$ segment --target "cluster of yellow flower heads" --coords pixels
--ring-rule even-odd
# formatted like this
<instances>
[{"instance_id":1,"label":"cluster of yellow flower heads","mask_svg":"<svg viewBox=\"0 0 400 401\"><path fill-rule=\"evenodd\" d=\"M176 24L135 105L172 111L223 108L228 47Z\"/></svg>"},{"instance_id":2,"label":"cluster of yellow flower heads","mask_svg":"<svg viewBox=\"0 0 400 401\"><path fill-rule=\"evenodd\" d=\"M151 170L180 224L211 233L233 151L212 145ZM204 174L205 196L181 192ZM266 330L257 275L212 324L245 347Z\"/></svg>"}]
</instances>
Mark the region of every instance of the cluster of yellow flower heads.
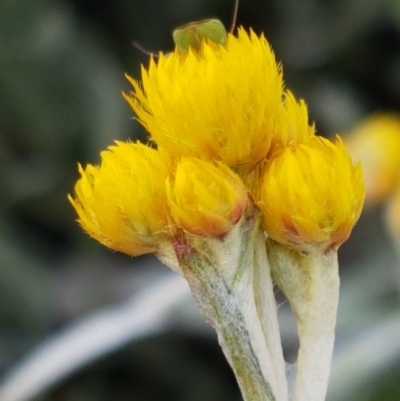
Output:
<instances>
[{"instance_id":1,"label":"cluster of yellow flower heads","mask_svg":"<svg viewBox=\"0 0 400 401\"><path fill-rule=\"evenodd\" d=\"M179 50L151 59L149 68L142 68L141 82L128 77L133 90L124 96L151 137L152 147L136 143L118 142L101 154L101 165L80 168L81 177L75 187L75 196L69 198L78 214L80 225L93 237L106 246L133 255L157 251L160 243L174 237L180 230L197 236L223 237L250 209L262 214L263 226L269 236L278 242L302 249L302 244L318 244L327 249L336 248L347 239L361 212L365 192L360 165L353 165L341 140L337 138L335 142L316 136L314 126L309 124L307 109L303 101L297 101L291 92L284 88L281 70L265 38L239 28L237 37L229 33L226 45L222 46L205 40L198 51L183 52Z\"/></svg>"}]
</instances>

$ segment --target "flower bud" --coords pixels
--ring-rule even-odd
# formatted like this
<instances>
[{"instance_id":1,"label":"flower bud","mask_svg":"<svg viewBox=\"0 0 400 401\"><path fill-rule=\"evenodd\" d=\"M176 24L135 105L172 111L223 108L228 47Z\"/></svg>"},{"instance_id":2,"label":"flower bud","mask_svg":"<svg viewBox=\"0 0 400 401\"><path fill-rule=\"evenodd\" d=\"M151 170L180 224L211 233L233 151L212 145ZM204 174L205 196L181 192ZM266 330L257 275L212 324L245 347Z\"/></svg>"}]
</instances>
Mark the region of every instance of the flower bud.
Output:
<instances>
[{"instance_id":1,"label":"flower bud","mask_svg":"<svg viewBox=\"0 0 400 401\"><path fill-rule=\"evenodd\" d=\"M100 166L89 165L84 169L79 165L80 178L75 185L75 195L68 198L78 214L78 221L87 233L104 245L112 249L136 256L141 254L154 252L158 249L160 240L174 229L170 223L165 188L165 182L169 169L169 159L167 155L139 143L132 143L116 142L116 146L111 146L100 154L102 159Z\"/></svg>"},{"instance_id":2,"label":"flower bud","mask_svg":"<svg viewBox=\"0 0 400 401\"><path fill-rule=\"evenodd\" d=\"M168 201L174 218L178 225L189 233L200 236L213 237L219 237L227 234L243 215L247 202L247 191L239 177L223 164L216 165L194 158L182 158L178 163L175 170L171 176L167 186Z\"/></svg>"},{"instance_id":3,"label":"flower bud","mask_svg":"<svg viewBox=\"0 0 400 401\"><path fill-rule=\"evenodd\" d=\"M269 236L277 242L302 250L307 251L309 246L322 246L326 249L336 249L348 238L353 227L360 215L365 194L362 172L360 165L354 166L340 138L334 143L321 137L311 137L307 145L294 143L276 154L268 163L266 167L260 190L258 204L263 214L265 228Z\"/></svg>"}]
</instances>

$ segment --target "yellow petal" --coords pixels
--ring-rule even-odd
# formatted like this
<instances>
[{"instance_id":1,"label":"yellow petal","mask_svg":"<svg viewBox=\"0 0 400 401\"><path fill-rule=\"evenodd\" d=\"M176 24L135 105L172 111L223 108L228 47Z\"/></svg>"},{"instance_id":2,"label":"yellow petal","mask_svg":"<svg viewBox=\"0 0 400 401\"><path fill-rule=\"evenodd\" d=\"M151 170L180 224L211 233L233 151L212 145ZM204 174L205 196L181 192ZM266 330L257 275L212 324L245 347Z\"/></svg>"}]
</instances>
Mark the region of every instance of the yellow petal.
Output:
<instances>
[{"instance_id":1,"label":"yellow petal","mask_svg":"<svg viewBox=\"0 0 400 401\"><path fill-rule=\"evenodd\" d=\"M315 135L315 126L309 124L309 119L307 107L303 100L298 101L290 91L286 91L284 95L284 99L278 114L277 118L275 134L272 140L272 144L270 154L281 149L286 147L293 142L302 143L307 142L309 138Z\"/></svg>"}]
</instances>

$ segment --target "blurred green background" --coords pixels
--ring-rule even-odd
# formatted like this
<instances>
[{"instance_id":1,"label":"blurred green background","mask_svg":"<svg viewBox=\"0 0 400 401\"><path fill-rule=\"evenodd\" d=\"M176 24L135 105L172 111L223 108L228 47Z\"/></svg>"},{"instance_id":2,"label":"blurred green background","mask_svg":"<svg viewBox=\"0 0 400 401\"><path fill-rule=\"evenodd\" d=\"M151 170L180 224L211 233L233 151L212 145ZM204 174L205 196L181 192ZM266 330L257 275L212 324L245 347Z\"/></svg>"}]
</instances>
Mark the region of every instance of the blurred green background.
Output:
<instances>
[{"instance_id":1,"label":"blurred green background","mask_svg":"<svg viewBox=\"0 0 400 401\"><path fill-rule=\"evenodd\" d=\"M149 58L131 46L133 39L152 51L173 49L171 30L184 23L215 16L229 26L232 16L233 0L122 0L97 2L89 0L0 0L0 374L4 378L24 363L24 357L54 336L58 336L75 321L82 321L105 308L113 308L158 280L170 277L170 272L151 257L131 258L107 250L81 232L67 198L77 177L77 163L98 163L100 151L117 139L145 139L145 134L122 99L121 90L130 90L123 73L138 77L141 65ZM400 0L241 0L237 24L265 33L283 67L286 84L300 98L304 98L320 134L347 133L362 117L379 110L400 111ZM241 400L235 381L220 351L214 335L189 300L173 323L160 333L124 343L64 377L48 389L44 383L33 399L57 401L104 400L170 401L203 400ZM360 342L360 336L371 336L381 343L375 331L400 315L400 266L382 222L382 209L365 211L351 238L341 249L342 296L339 316L337 350L353 350ZM375 361L366 351L361 353L373 366L372 373L364 372L362 361L345 374L359 378L350 394L339 391L345 377L334 379L330 400L398 401L400 397L400 348L391 350L391 357ZM287 358L293 362L296 343L293 323L282 305L282 330ZM375 355L387 355L378 348Z\"/></svg>"}]
</instances>

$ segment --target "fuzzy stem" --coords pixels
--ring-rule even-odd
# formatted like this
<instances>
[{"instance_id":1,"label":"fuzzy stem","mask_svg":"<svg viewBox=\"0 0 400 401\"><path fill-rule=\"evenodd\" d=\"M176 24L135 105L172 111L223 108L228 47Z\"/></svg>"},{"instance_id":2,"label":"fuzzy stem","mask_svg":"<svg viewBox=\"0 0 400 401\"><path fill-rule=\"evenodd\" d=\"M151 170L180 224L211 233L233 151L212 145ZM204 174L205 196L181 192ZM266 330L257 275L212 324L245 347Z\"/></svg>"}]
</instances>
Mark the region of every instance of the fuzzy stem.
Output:
<instances>
[{"instance_id":1,"label":"fuzzy stem","mask_svg":"<svg viewBox=\"0 0 400 401\"><path fill-rule=\"evenodd\" d=\"M333 251L325 254L319 250L305 254L287 248L272 241L268 242L268 251L274 280L287 297L297 322L300 345L297 363L297 372L295 384L293 401L325 401L329 378L334 341L340 282L338 272L337 253Z\"/></svg>"},{"instance_id":2,"label":"fuzzy stem","mask_svg":"<svg viewBox=\"0 0 400 401\"><path fill-rule=\"evenodd\" d=\"M222 348L235 374L245 401L287 401L287 385L284 376L284 367L281 344L280 345L276 306L267 265L261 266L266 261L265 242L260 240L261 231L257 221L244 220L223 240L198 238L191 238L189 248L180 242L178 249L190 249L189 253L178 256L182 273L187 280L198 305L203 314L216 330ZM258 282L258 289L254 290L255 279L266 278L262 275L267 276L267 281L262 285ZM263 291L270 291L269 295L260 296L259 292L263 286ZM268 316L262 316L265 322L261 324L259 315L268 312ZM255 265L260 272L254 274ZM270 302L269 306L261 305L264 302ZM261 275L262 267L267 270ZM268 330L272 330L273 335L268 334ZM266 324L271 324L267 331Z\"/></svg>"},{"instance_id":3,"label":"fuzzy stem","mask_svg":"<svg viewBox=\"0 0 400 401\"><path fill-rule=\"evenodd\" d=\"M287 400L288 396L288 391L285 370L285 361L284 361L277 311L277 307L275 297L269 262L265 248L265 238L263 233L259 232L256 236L255 240L254 282L254 294L257 311L264 335L266 343L274 368L275 379L278 383L277 390L282 392L277 397L278 399Z\"/></svg>"},{"instance_id":4,"label":"fuzzy stem","mask_svg":"<svg viewBox=\"0 0 400 401\"><path fill-rule=\"evenodd\" d=\"M329 378L335 335L336 316L337 312L339 292L339 280L336 253L335 256L313 255L306 259L305 265L309 269L311 278L309 298L303 305L294 308L298 323L298 332L300 343L297 364L297 373L295 385L294 401L325 401Z\"/></svg>"}]
</instances>

